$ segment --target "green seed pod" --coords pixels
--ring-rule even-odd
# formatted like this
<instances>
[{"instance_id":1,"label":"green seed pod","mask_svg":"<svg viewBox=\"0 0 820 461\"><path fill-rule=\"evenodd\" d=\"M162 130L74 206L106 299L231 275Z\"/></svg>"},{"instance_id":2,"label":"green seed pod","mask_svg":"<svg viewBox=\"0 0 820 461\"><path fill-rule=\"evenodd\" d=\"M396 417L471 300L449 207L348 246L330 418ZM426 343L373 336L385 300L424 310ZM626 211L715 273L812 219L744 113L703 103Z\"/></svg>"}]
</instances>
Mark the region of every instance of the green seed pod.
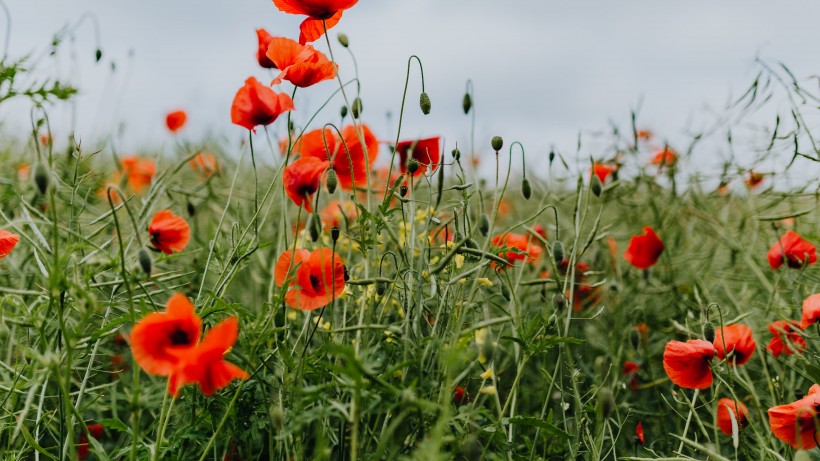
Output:
<instances>
[{"instance_id":1,"label":"green seed pod","mask_svg":"<svg viewBox=\"0 0 820 461\"><path fill-rule=\"evenodd\" d=\"M453 149L452 153L453 159L457 161L460 160L460 152L458 148L454 148L456 149Z\"/></svg>"},{"instance_id":2,"label":"green seed pod","mask_svg":"<svg viewBox=\"0 0 820 461\"><path fill-rule=\"evenodd\" d=\"M309 233L312 241L314 242L318 241L320 235L321 229L321 221L316 213L310 216L309 229Z\"/></svg>"},{"instance_id":3,"label":"green seed pod","mask_svg":"<svg viewBox=\"0 0 820 461\"><path fill-rule=\"evenodd\" d=\"M150 276L152 272L152 258L149 252L146 248L141 248L138 253L138 261L141 268L145 274Z\"/></svg>"},{"instance_id":4,"label":"green seed pod","mask_svg":"<svg viewBox=\"0 0 820 461\"><path fill-rule=\"evenodd\" d=\"M503 141L502 137L498 136L494 136L491 141L491 145L493 149L497 152L501 150L503 146Z\"/></svg>"},{"instance_id":5,"label":"green seed pod","mask_svg":"<svg viewBox=\"0 0 820 461\"><path fill-rule=\"evenodd\" d=\"M609 388L604 387L599 390L598 395L599 407L601 410L602 415L604 419L608 418L611 415L615 408L615 403L612 392Z\"/></svg>"},{"instance_id":6,"label":"green seed pod","mask_svg":"<svg viewBox=\"0 0 820 461\"><path fill-rule=\"evenodd\" d=\"M349 40L347 35L343 33L337 33L337 38L339 42L342 46L346 48L349 47Z\"/></svg>"},{"instance_id":7,"label":"green seed pod","mask_svg":"<svg viewBox=\"0 0 820 461\"><path fill-rule=\"evenodd\" d=\"M600 197L602 193L602 185L599 179L596 175L593 175L591 182L591 191L596 197Z\"/></svg>"},{"instance_id":8,"label":"green seed pod","mask_svg":"<svg viewBox=\"0 0 820 461\"><path fill-rule=\"evenodd\" d=\"M560 241L556 241L553 245L553 256L555 263L559 265L563 262L564 256L564 249L563 245Z\"/></svg>"},{"instance_id":9,"label":"green seed pod","mask_svg":"<svg viewBox=\"0 0 820 461\"><path fill-rule=\"evenodd\" d=\"M102 58L103 54L101 49L99 48L97 48L95 52L95 57L96 61L94 62L100 62L100 61Z\"/></svg>"},{"instance_id":10,"label":"green seed pod","mask_svg":"<svg viewBox=\"0 0 820 461\"><path fill-rule=\"evenodd\" d=\"M33 174L33 178L36 185L38 189L41 194L45 194L49 188L50 182L50 174L48 168L45 164L38 162L35 166Z\"/></svg>"},{"instance_id":11,"label":"green seed pod","mask_svg":"<svg viewBox=\"0 0 820 461\"><path fill-rule=\"evenodd\" d=\"M383 296L385 294L387 287L387 283L382 281L380 281L376 283L376 292L379 296Z\"/></svg>"},{"instance_id":12,"label":"green seed pod","mask_svg":"<svg viewBox=\"0 0 820 461\"><path fill-rule=\"evenodd\" d=\"M338 240L340 236L340 232L339 228L334 226L331 230L331 236L334 243Z\"/></svg>"},{"instance_id":13,"label":"green seed pod","mask_svg":"<svg viewBox=\"0 0 820 461\"><path fill-rule=\"evenodd\" d=\"M348 114L348 108L346 105L341 107L340 112L341 118L344 119Z\"/></svg>"},{"instance_id":14,"label":"green seed pod","mask_svg":"<svg viewBox=\"0 0 820 461\"><path fill-rule=\"evenodd\" d=\"M186 210L189 216L190 217L194 217L196 213L196 209L193 203L189 200L188 200L186 204Z\"/></svg>"},{"instance_id":15,"label":"green seed pod","mask_svg":"<svg viewBox=\"0 0 820 461\"><path fill-rule=\"evenodd\" d=\"M334 168L331 167L328 171L326 177L326 187L329 194L333 194L336 189L338 184L338 180L337 175Z\"/></svg>"},{"instance_id":16,"label":"green seed pod","mask_svg":"<svg viewBox=\"0 0 820 461\"><path fill-rule=\"evenodd\" d=\"M431 109L431 101L428 94L426 92L422 92L420 96L420 107L424 115L428 115L430 113Z\"/></svg>"},{"instance_id":17,"label":"green seed pod","mask_svg":"<svg viewBox=\"0 0 820 461\"><path fill-rule=\"evenodd\" d=\"M419 167L419 163L416 159L410 158L407 163L407 169L410 174L414 174L418 171Z\"/></svg>"},{"instance_id":18,"label":"green seed pod","mask_svg":"<svg viewBox=\"0 0 820 461\"><path fill-rule=\"evenodd\" d=\"M522 183L522 193L525 199L529 200L532 194L531 186L530 183L527 178L523 178Z\"/></svg>"},{"instance_id":19,"label":"green seed pod","mask_svg":"<svg viewBox=\"0 0 820 461\"><path fill-rule=\"evenodd\" d=\"M470 94L469 93L465 93L465 94L462 101L462 107L465 115L468 114L472 107L472 99Z\"/></svg>"},{"instance_id":20,"label":"green seed pod","mask_svg":"<svg viewBox=\"0 0 820 461\"><path fill-rule=\"evenodd\" d=\"M363 106L362 101L360 97L356 97L353 102L351 106L351 113L354 119L359 119L360 116L363 111Z\"/></svg>"},{"instance_id":21,"label":"green seed pod","mask_svg":"<svg viewBox=\"0 0 820 461\"><path fill-rule=\"evenodd\" d=\"M489 220L487 216L482 214L480 217L479 222L479 227L478 225L479 230L483 236L487 236L487 235L489 231L490 224Z\"/></svg>"},{"instance_id":22,"label":"green seed pod","mask_svg":"<svg viewBox=\"0 0 820 461\"><path fill-rule=\"evenodd\" d=\"M703 325L703 336L706 341L710 342L714 342L715 336L715 328L711 321L706 321Z\"/></svg>"},{"instance_id":23,"label":"green seed pod","mask_svg":"<svg viewBox=\"0 0 820 461\"><path fill-rule=\"evenodd\" d=\"M553 297L553 305L555 309L555 310L559 311L563 310L566 306L566 299L564 295L560 293L556 293Z\"/></svg>"}]
</instances>

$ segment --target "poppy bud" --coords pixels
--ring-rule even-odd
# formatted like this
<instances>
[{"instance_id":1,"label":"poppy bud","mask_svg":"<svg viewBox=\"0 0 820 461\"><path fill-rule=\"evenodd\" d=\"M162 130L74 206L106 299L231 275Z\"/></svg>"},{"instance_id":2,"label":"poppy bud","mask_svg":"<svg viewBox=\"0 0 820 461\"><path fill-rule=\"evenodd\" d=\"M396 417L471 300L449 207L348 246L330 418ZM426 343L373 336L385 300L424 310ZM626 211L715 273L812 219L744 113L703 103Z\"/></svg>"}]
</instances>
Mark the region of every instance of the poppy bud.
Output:
<instances>
[{"instance_id":1,"label":"poppy bud","mask_svg":"<svg viewBox=\"0 0 820 461\"><path fill-rule=\"evenodd\" d=\"M503 146L503 139L499 136L494 136L491 141L491 145L493 149L497 152L501 150Z\"/></svg>"},{"instance_id":2,"label":"poppy bud","mask_svg":"<svg viewBox=\"0 0 820 461\"><path fill-rule=\"evenodd\" d=\"M103 53L102 55L102 50L99 48L97 48L95 52L95 57L96 61L94 62L98 62L101 60Z\"/></svg>"},{"instance_id":3,"label":"poppy bud","mask_svg":"<svg viewBox=\"0 0 820 461\"><path fill-rule=\"evenodd\" d=\"M350 109L352 115L354 119L358 119L363 111L363 105L360 97L356 97L353 102Z\"/></svg>"},{"instance_id":4,"label":"poppy bud","mask_svg":"<svg viewBox=\"0 0 820 461\"><path fill-rule=\"evenodd\" d=\"M428 115L430 113L431 109L431 102L429 96L426 92L422 92L420 96L420 105L422 112L424 115Z\"/></svg>"},{"instance_id":5,"label":"poppy bud","mask_svg":"<svg viewBox=\"0 0 820 461\"><path fill-rule=\"evenodd\" d=\"M604 419L608 418L612 413L615 408L615 403L611 389L605 387L600 389L598 393L599 407L601 409L602 415Z\"/></svg>"},{"instance_id":6,"label":"poppy bud","mask_svg":"<svg viewBox=\"0 0 820 461\"><path fill-rule=\"evenodd\" d=\"M42 163L38 162L35 167L34 170L33 178L36 185L41 194L45 194L49 187L50 183L50 176L48 168Z\"/></svg>"},{"instance_id":7,"label":"poppy bud","mask_svg":"<svg viewBox=\"0 0 820 461\"><path fill-rule=\"evenodd\" d=\"M327 173L326 178L326 184L327 190L329 194L333 194L335 192L338 182L337 174L333 168L330 168Z\"/></svg>"},{"instance_id":8,"label":"poppy bud","mask_svg":"<svg viewBox=\"0 0 820 461\"><path fill-rule=\"evenodd\" d=\"M142 269L145 274L150 276L152 271L152 260L151 256L149 252L146 248L141 248L138 253L138 261Z\"/></svg>"},{"instance_id":9,"label":"poppy bud","mask_svg":"<svg viewBox=\"0 0 820 461\"><path fill-rule=\"evenodd\" d=\"M309 227L309 233L312 241L314 242L318 241L321 229L321 222L317 215L313 214L310 218Z\"/></svg>"},{"instance_id":10,"label":"poppy bud","mask_svg":"<svg viewBox=\"0 0 820 461\"><path fill-rule=\"evenodd\" d=\"M593 175L591 183L591 191L596 197L600 197L600 196L602 192L602 187L601 183L599 179L596 175Z\"/></svg>"},{"instance_id":11,"label":"poppy bud","mask_svg":"<svg viewBox=\"0 0 820 461\"><path fill-rule=\"evenodd\" d=\"M419 163L416 159L410 158L407 163L407 168L408 172L412 175L417 171L419 167Z\"/></svg>"},{"instance_id":12,"label":"poppy bud","mask_svg":"<svg viewBox=\"0 0 820 461\"><path fill-rule=\"evenodd\" d=\"M706 341L710 342L714 342L715 336L715 327L711 322L707 320L703 325L703 336Z\"/></svg>"},{"instance_id":13,"label":"poppy bud","mask_svg":"<svg viewBox=\"0 0 820 461\"><path fill-rule=\"evenodd\" d=\"M510 301L511 298L509 289L505 284L501 284L501 294L504 299L508 301Z\"/></svg>"},{"instance_id":14,"label":"poppy bud","mask_svg":"<svg viewBox=\"0 0 820 461\"><path fill-rule=\"evenodd\" d=\"M453 395L452 399L454 404L459 405L469 402L470 399L468 394L464 388L459 386L453 390Z\"/></svg>"},{"instance_id":15,"label":"poppy bud","mask_svg":"<svg viewBox=\"0 0 820 461\"><path fill-rule=\"evenodd\" d=\"M376 285L376 292L379 296L383 296L386 291L387 287L387 283L382 281L378 281Z\"/></svg>"},{"instance_id":16,"label":"poppy bud","mask_svg":"<svg viewBox=\"0 0 820 461\"><path fill-rule=\"evenodd\" d=\"M469 93L465 93L465 94L462 101L462 107L465 114L468 114L472 106L472 99Z\"/></svg>"},{"instance_id":17,"label":"poppy bud","mask_svg":"<svg viewBox=\"0 0 820 461\"><path fill-rule=\"evenodd\" d=\"M523 178L522 183L522 193L525 199L528 200L530 199L532 192L530 183L527 178Z\"/></svg>"},{"instance_id":18,"label":"poppy bud","mask_svg":"<svg viewBox=\"0 0 820 461\"><path fill-rule=\"evenodd\" d=\"M560 265L564 258L564 249L562 244L560 241L556 241L553 245L553 257L556 264Z\"/></svg>"},{"instance_id":19,"label":"poppy bud","mask_svg":"<svg viewBox=\"0 0 820 461\"><path fill-rule=\"evenodd\" d=\"M347 116L348 112L348 107L345 105L341 107L340 112L341 118L343 119Z\"/></svg>"},{"instance_id":20,"label":"poppy bud","mask_svg":"<svg viewBox=\"0 0 820 461\"><path fill-rule=\"evenodd\" d=\"M274 428L278 431L284 430L285 418L284 411L278 406L275 405L270 407L270 417Z\"/></svg>"},{"instance_id":21,"label":"poppy bud","mask_svg":"<svg viewBox=\"0 0 820 461\"><path fill-rule=\"evenodd\" d=\"M408 191L408 187L404 185L402 185L399 190L401 198L406 196Z\"/></svg>"},{"instance_id":22,"label":"poppy bud","mask_svg":"<svg viewBox=\"0 0 820 461\"><path fill-rule=\"evenodd\" d=\"M489 220L486 215L481 214L479 221L479 230L483 236L487 236L489 229L490 225Z\"/></svg>"},{"instance_id":23,"label":"poppy bud","mask_svg":"<svg viewBox=\"0 0 820 461\"><path fill-rule=\"evenodd\" d=\"M339 228L334 226L331 230L331 237L334 243L338 240L340 235L340 231Z\"/></svg>"},{"instance_id":24,"label":"poppy bud","mask_svg":"<svg viewBox=\"0 0 820 461\"><path fill-rule=\"evenodd\" d=\"M553 305L555 309L559 311L563 310L566 306L566 300L563 294L559 293L558 293L553 296Z\"/></svg>"},{"instance_id":25,"label":"poppy bud","mask_svg":"<svg viewBox=\"0 0 820 461\"><path fill-rule=\"evenodd\" d=\"M453 158L458 161L460 158L460 152L458 148L454 148L456 149L453 149L452 154Z\"/></svg>"},{"instance_id":26,"label":"poppy bud","mask_svg":"<svg viewBox=\"0 0 820 461\"><path fill-rule=\"evenodd\" d=\"M189 200L188 199L186 206L187 212L189 216L190 217L194 217L196 213L196 209L193 203Z\"/></svg>"},{"instance_id":27,"label":"poppy bud","mask_svg":"<svg viewBox=\"0 0 820 461\"><path fill-rule=\"evenodd\" d=\"M343 47L347 48L349 45L349 40L347 35L343 33L338 33L337 38L339 42Z\"/></svg>"},{"instance_id":28,"label":"poppy bud","mask_svg":"<svg viewBox=\"0 0 820 461\"><path fill-rule=\"evenodd\" d=\"M549 162L551 165L555 158L555 154L554 151L550 151L548 158L549 158Z\"/></svg>"}]
</instances>

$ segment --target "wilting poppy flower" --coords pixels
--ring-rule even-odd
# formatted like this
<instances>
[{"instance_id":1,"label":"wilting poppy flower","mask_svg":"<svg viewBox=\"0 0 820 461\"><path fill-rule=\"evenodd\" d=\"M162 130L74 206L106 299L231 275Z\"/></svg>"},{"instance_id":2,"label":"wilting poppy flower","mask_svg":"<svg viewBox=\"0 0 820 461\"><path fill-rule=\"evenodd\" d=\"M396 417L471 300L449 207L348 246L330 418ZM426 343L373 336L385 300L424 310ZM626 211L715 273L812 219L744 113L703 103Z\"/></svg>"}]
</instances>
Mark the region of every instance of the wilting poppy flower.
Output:
<instances>
[{"instance_id":1,"label":"wilting poppy flower","mask_svg":"<svg viewBox=\"0 0 820 461\"><path fill-rule=\"evenodd\" d=\"M282 72L272 81L272 85L280 84L284 79L298 87L305 88L325 80L333 79L336 75L336 65L321 52L308 45L302 45L290 39L283 37L273 37L270 42L266 55Z\"/></svg>"},{"instance_id":2,"label":"wilting poppy flower","mask_svg":"<svg viewBox=\"0 0 820 461\"><path fill-rule=\"evenodd\" d=\"M492 238L492 245L499 249L507 249L507 251L502 251L497 254L502 258L506 260L511 266L515 261L520 260L527 262L533 262L540 256L542 249L531 241L531 237L525 235L513 233L506 233L504 234L499 234ZM492 266L495 267L495 262Z\"/></svg>"},{"instance_id":3,"label":"wilting poppy flower","mask_svg":"<svg viewBox=\"0 0 820 461\"><path fill-rule=\"evenodd\" d=\"M168 301L164 312L148 314L134 326L130 335L132 354L138 365L149 374L164 376L169 376L179 363L179 356L175 352L192 348L198 342L201 328L201 319L196 315L194 306L184 294L176 293Z\"/></svg>"},{"instance_id":4,"label":"wilting poppy flower","mask_svg":"<svg viewBox=\"0 0 820 461\"><path fill-rule=\"evenodd\" d=\"M300 142L300 152L303 157L315 157L321 160L326 160L330 159L342 189L349 190L366 185L368 166L373 164L379 151L378 140L367 125L361 124L358 131L352 124L342 128L342 141L329 129L319 129L304 134ZM365 143L363 147L360 141L358 133L360 133Z\"/></svg>"},{"instance_id":5,"label":"wilting poppy flower","mask_svg":"<svg viewBox=\"0 0 820 461\"><path fill-rule=\"evenodd\" d=\"M346 222L352 223L356 221L357 217L357 208L354 202L350 201L341 202L337 200L332 200L327 202L326 206L320 212L320 217L327 230L336 227L344 230Z\"/></svg>"},{"instance_id":6,"label":"wilting poppy flower","mask_svg":"<svg viewBox=\"0 0 820 461\"><path fill-rule=\"evenodd\" d=\"M312 196L319 188L322 174L328 169L329 162L325 160L324 161L314 157L302 157L285 167L283 174L283 181L286 193L297 206L303 206L307 212L312 212Z\"/></svg>"},{"instance_id":7,"label":"wilting poppy flower","mask_svg":"<svg viewBox=\"0 0 820 461\"><path fill-rule=\"evenodd\" d=\"M792 356L795 352L799 353L806 349L807 344L801 333L800 325L795 320L780 320L772 323L767 327L773 336L766 348L776 357L784 353Z\"/></svg>"},{"instance_id":8,"label":"wilting poppy flower","mask_svg":"<svg viewBox=\"0 0 820 461\"><path fill-rule=\"evenodd\" d=\"M644 270L649 268L655 264L664 249L664 244L654 231L649 225L643 228L644 233L640 235L636 235L631 238L630 243L624 254L625 259L636 268Z\"/></svg>"},{"instance_id":9,"label":"wilting poppy flower","mask_svg":"<svg viewBox=\"0 0 820 461\"><path fill-rule=\"evenodd\" d=\"M714 356L715 352L713 344L704 340L690 340L683 342L671 340L666 344L663 359L663 367L671 381L681 387L691 389L705 389L711 386L713 378L710 362Z\"/></svg>"},{"instance_id":10,"label":"wilting poppy flower","mask_svg":"<svg viewBox=\"0 0 820 461\"><path fill-rule=\"evenodd\" d=\"M802 304L802 315L801 328L805 329L809 326L816 323L820 320L820 293L818 293L810 296L805 299Z\"/></svg>"},{"instance_id":11,"label":"wilting poppy flower","mask_svg":"<svg viewBox=\"0 0 820 461\"><path fill-rule=\"evenodd\" d=\"M814 245L806 241L796 232L789 230L770 249L767 256L770 265L773 269L777 269L783 264L784 258L789 268L801 268L805 265L809 265L814 264L817 260L816 249Z\"/></svg>"},{"instance_id":12,"label":"wilting poppy flower","mask_svg":"<svg viewBox=\"0 0 820 461\"><path fill-rule=\"evenodd\" d=\"M752 335L752 330L748 326L741 324L733 324L715 328L714 344L715 352L719 359L723 360L726 355L725 351L729 352L734 351L731 361L737 365L742 365L748 361L755 351L756 343Z\"/></svg>"},{"instance_id":13,"label":"wilting poppy flower","mask_svg":"<svg viewBox=\"0 0 820 461\"><path fill-rule=\"evenodd\" d=\"M266 54L269 47L270 43L273 38L265 29L261 28L256 30L258 41L258 47L256 55L257 60L260 66L264 68L277 68L275 63L268 58Z\"/></svg>"},{"instance_id":14,"label":"wilting poppy flower","mask_svg":"<svg viewBox=\"0 0 820 461\"><path fill-rule=\"evenodd\" d=\"M343 10L349 9L356 4L358 0L273 0L276 7L281 11L285 13L310 16L300 24L300 43L312 42L323 36L326 28L328 30L337 24L342 16Z\"/></svg>"},{"instance_id":15,"label":"wilting poppy flower","mask_svg":"<svg viewBox=\"0 0 820 461\"><path fill-rule=\"evenodd\" d=\"M453 390L453 395L452 399L454 404L461 405L470 401L469 395L464 388L459 386Z\"/></svg>"},{"instance_id":16,"label":"wilting poppy flower","mask_svg":"<svg viewBox=\"0 0 820 461\"><path fill-rule=\"evenodd\" d=\"M772 407L768 410L769 422L772 432L777 438L789 444L796 449L810 450L817 446L818 434L818 428L815 422L818 418L818 409L820 409L820 386L813 384L810 389L807 396L789 404Z\"/></svg>"},{"instance_id":17,"label":"wilting poppy flower","mask_svg":"<svg viewBox=\"0 0 820 461\"><path fill-rule=\"evenodd\" d=\"M755 188L760 185L763 181L765 177L762 173L758 173L753 171L750 171L747 177L745 182L747 186L751 189Z\"/></svg>"},{"instance_id":18,"label":"wilting poppy flower","mask_svg":"<svg viewBox=\"0 0 820 461\"><path fill-rule=\"evenodd\" d=\"M167 114L166 119L166 124L168 129L173 133L178 132L185 124L187 120L187 115L185 111L181 110L177 110Z\"/></svg>"},{"instance_id":19,"label":"wilting poppy flower","mask_svg":"<svg viewBox=\"0 0 820 461\"><path fill-rule=\"evenodd\" d=\"M151 244L157 249L166 254L170 254L181 251L187 246L190 238L190 228L188 224L184 219L168 210L161 210L155 214L148 229L151 240Z\"/></svg>"},{"instance_id":20,"label":"wilting poppy flower","mask_svg":"<svg viewBox=\"0 0 820 461\"><path fill-rule=\"evenodd\" d=\"M249 130L253 130L258 125L268 125L272 123L284 112L294 110L293 100L287 94L275 92L270 88L259 83L253 76L246 80L244 87L239 89L233 101L231 112L232 123L244 127Z\"/></svg>"},{"instance_id":21,"label":"wilting poppy flower","mask_svg":"<svg viewBox=\"0 0 820 461\"><path fill-rule=\"evenodd\" d=\"M124 175L127 177L127 184L135 193L139 193L145 189L150 185L153 178L156 174L156 166L154 161L150 159L133 156L126 156L122 158L122 166Z\"/></svg>"},{"instance_id":22,"label":"wilting poppy flower","mask_svg":"<svg viewBox=\"0 0 820 461\"><path fill-rule=\"evenodd\" d=\"M724 398L720 398L717 404L716 417L718 427L725 435L732 436L732 425L730 412L735 418L739 431L748 426L748 410L743 402L738 401L736 407L734 399Z\"/></svg>"},{"instance_id":23,"label":"wilting poppy flower","mask_svg":"<svg viewBox=\"0 0 820 461\"><path fill-rule=\"evenodd\" d=\"M397 144L396 148L400 157L400 168L403 173L407 172L407 163L410 158L414 159L420 164L413 176L423 175L429 167L433 172L438 167L440 160L440 137L435 137L418 140L402 141Z\"/></svg>"},{"instance_id":24,"label":"wilting poppy flower","mask_svg":"<svg viewBox=\"0 0 820 461\"><path fill-rule=\"evenodd\" d=\"M0 228L0 259L7 257L11 252L19 241L19 236L4 230Z\"/></svg>"},{"instance_id":25,"label":"wilting poppy flower","mask_svg":"<svg viewBox=\"0 0 820 461\"><path fill-rule=\"evenodd\" d=\"M90 453L89 441L84 430L80 435L76 446L78 459L82 460L87 459ZM102 425L95 423L87 423L88 434L95 439L101 439L104 433L104 429Z\"/></svg>"},{"instance_id":26,"label":"wilting poppy flower","mask_svg":"<svg viewBox=\"0 0 820 461\"><path fill-rule=\"evenodd\" d=\"M617 167L609 164L598 163L594 163L591 169L592 173L593 174L598 177L598 178L602 184L606 182L607 178L614 172L616 171Z\"/></svg>"},{"instance_id":27,"label":"wilting poppy flower","mask_svg":"<svg viewBox=\"0 0 820 461\"><path fill-rule=\"evenodd\" d=\"M291 307L302 310L315 310L328 304L335 298L339 298L344 291L346 278L346 271L341 257L330 249L321 248L311 252L305 249L287 250L281 254L275 266L274 273L275 281L278 286L288 285L288 290L285 295L285 302Z\"/></svg>"},{"instance_id":28,"label":"wilting poppy flower","mask_svg":"<svg viewBox=\"0 0 820 461\"><path fill-rule=\"evenodd\" d=\"M205 178L212 176L219 171L219 164L215 155L206 151L202 151L189 161L189 165L198 173Z\"/></svg>"},{"instance_id":29,"label":"wilting poppy flower","mask_svg":"<svg viewBox=\"0 0 820 461\"><path fill-rule=\"evenodd\" d=\"M664 166L671 167L675 166L678 160L678 154L672 149L667 146L660 150L655 153L651 161L651 164L659 166Z\"/></svg>"},{"instance_id":30,"label":"wilting poppy flower","mask_svg":"<svg viewBox=\"0 0 820 461\"><path fill-rule=\"evenodd\" d=\"M234 317L230 317L208 330L201 343L187 349L172 351L179 361L169 378L169 393L174 397L178 396L179 388L187 384L197 384L204 395L211 396L217 391L225 387L235 379L248 379L249 375L239 367L225 360L224 356L234 344L238 335L238 320Z\"/></svg>"},{"instance_id":31,"label":"wilting poppy flower","mask_svg":"<svg viewBox=\"0 0 820 461\"><path fill-rule=\"evenodd\" d=\"M636 427L635 439L637 443L638 443L643 446L645 445L645 441L644 432L642 424L642 422L639 422Z\"/></svg>"}]
</instances>

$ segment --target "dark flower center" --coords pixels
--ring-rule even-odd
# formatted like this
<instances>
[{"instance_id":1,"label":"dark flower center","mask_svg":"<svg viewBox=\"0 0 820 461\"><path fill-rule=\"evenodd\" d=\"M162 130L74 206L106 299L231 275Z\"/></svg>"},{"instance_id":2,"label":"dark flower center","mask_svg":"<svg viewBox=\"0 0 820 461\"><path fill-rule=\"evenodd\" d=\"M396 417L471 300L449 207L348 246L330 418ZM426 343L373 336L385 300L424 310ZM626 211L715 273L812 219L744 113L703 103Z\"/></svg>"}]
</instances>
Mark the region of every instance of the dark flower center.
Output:
<instances>
[{"instance_id":1,"label":"dark flower center","mask_svg":"<svg viewBox=\"0 0 820 461\"><path fill-rule=\"evenodd\" d=\"M311 274L309 278L313 289L318 291L321 287L321 283L319 279L315 275Z\"/></svg>"},{"instance_id":2,"label":"dark flower center","mask_svg":"<svg viewBox=\"0 0 820 461\"><path fill-rule=\"evenodd\" d=\"M170 336L171 344L175 346L189 345L190 341L189 337L187 333L181 329L178 328L171 332Z\"/></svg>"}]
</instances>

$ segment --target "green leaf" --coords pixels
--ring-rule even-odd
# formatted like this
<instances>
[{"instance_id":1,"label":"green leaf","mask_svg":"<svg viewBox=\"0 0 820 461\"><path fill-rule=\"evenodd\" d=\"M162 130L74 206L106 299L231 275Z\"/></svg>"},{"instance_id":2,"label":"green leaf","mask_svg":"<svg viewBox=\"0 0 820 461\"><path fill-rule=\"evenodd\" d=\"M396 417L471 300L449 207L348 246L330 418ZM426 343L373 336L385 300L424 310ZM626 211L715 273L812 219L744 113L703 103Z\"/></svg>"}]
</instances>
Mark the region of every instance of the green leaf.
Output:
<instances>
[{"instance_id":1,"label":"green leaf","mask_svg":"<svg viewBox=\"0 0 820 461\"><path fill-rule=\"evenodd\" d=\"M546 421L533 417L526 417L519 416L515 417L509 418L507 420L508 424L513 424L537 427L545 431L549 435L562 438L563 439L571 439L570 435L559 428Z\"/></svg>"}]
</instances>

